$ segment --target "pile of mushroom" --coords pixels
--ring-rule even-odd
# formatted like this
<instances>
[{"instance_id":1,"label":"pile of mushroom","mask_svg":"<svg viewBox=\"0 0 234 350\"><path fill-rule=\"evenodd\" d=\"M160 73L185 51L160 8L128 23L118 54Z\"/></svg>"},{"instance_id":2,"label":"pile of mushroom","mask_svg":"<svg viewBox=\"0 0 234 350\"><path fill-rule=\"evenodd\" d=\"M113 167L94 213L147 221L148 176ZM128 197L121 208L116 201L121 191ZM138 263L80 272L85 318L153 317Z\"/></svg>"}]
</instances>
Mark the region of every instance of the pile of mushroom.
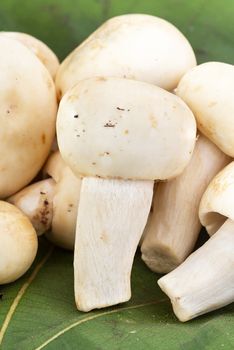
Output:
<instances>
[{"instance_id":1,"label":"pile of mushroom","mask_svg":"<svg viewBox=\"0 0 234 350\"><path fill-rule=\"evenodd\" d=\"M207 231L212 237L200 248L191 255L176 269L160 279L158 283L164 292L170 297L175 314L181 321L185 321L207 312L217 309L234 301L234 278L233 271L234 261L233 257L234 243L233 237L234 231L233 200L234 170L232 162L211 181L201 200L199 211L199 216L202 224L206 227ZM190 106L196 117L199 129L224 152L234 158L234 124L232 120L234 109L234 101L230 93L234 87L234 66L217 62L209 62L196 67L186 74L179 83L176 93Z\"/></svg>"},{"instance_id":2,"label":"pile of mushroom","mask_svg":"<svg viewBox=\"0 0 234 350\"><path fill-rule=\"evenodd\" d=\"M128 301L131 296L130 278L133 261L137 246L141 246L142 258L152 271L169 274L159 279L158 284L172 301L174 312L182 322L234 301L233 248L234 212L233 208L234 176L234 163L228 164L234 155L234 125L232 120L234 100L230 94L234 87L234 66L222 63L212 62L196 66L196 59L192 47L179 30L163 19L148 15L132 14L111 18L94 32L65 59L60 66L57 57L44 43L26 33L0 32L0 69L2 73L0 79L1 120L0 197L8 202L0 201L0 233L3 243L0 248L0 284L12 282L26 272L34 260L37 249L37 236L44 234L53 243L63 248L74 250L74 278L75 300L78 309L84 312ZM202 225L212 237L205 244L191 255ZM12 252L11 259L5 253L9 246ZM57 114L57 97L61 99ZM199 131L196 136L196 121ZM221 262L220 254L225 255ZM40 170L40 176L34 179Z\"/></svg>"}]
</instances>

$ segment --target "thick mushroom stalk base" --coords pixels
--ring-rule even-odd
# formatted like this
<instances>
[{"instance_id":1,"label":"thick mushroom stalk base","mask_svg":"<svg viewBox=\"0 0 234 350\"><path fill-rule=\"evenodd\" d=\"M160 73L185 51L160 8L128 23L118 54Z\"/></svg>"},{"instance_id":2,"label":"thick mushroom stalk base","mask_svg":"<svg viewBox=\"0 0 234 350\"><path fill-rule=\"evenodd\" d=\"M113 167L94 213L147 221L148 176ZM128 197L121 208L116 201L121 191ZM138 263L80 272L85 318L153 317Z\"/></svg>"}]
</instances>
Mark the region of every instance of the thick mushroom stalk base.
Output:
<instances>
[{"instance_id":1,"label":"thick mushroom stalk base","mask_svg":"<svg viewBox=\"0 0 234 350\"><path fill-rule=\"evenodd\" d=\"M152 271L160 273L167 273L171 271L181 264L192 251L201 229L198 213L199 206L203 193L212 179L230 160L229 158L204 136L200 135L196 144L191 161L181 175L168 182L162 182L157 185L153 202L153 211L148 221L145 231L141 248L143 260Z\"/></svg>"},{"instance_id":2,"label":"thick mushroom stalk base","mask_svg":"<svg viewBox=\"0 0 234 350\"><path fill-rule=\"evenodd\" d=\"M225 306L234 301L234 246L234 221L228 219L221 227L205 244L186 259L186 261L173 271L157 281L161 289L168 295L171 300L174 312L180 321L184 322L203 314Z\"/></svg>"},{"instance_id":3,"label":"thick mushroom stalk base","mask_svg":"<svg viewBox=\"0 0 234 350\"><path fill-rule=\"evenodd\" d=\"M86 312L96 308L101 308L128 301L131 296L130 278L133 261L136 249L146 224L151 204L153 192L153 181L134 181L110 179L103 179L91 177L83 179L81 190L77 221L75 249L74 261L75 295L76 304L78 309Z\"/></svg>"}]
</instances>

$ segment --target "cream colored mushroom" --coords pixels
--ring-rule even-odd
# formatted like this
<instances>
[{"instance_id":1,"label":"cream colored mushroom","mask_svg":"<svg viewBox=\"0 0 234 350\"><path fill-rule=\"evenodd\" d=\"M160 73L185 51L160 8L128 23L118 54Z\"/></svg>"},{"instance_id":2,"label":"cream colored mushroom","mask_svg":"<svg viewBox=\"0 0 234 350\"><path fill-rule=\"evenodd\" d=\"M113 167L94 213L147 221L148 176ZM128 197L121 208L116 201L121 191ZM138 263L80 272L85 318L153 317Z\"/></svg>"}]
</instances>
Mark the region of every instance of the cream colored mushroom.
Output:
<instances>
[{"instance_id":1,"label":"cream colored mushroom","mask_svg":"<svg viewBox=\"0 0 234 350\"><path fill-rule=\"evenodd\" d=\"M47 179L35 183L26 187L12 196L7 199L7 201L13 204L21 210L30 220L34 227L39 237L41 235L50 229L52 220L53 212L53 201L55 190L55 181L52 179Z\"/></svg>"},{"instance_id":2,"label":"cream colored mushroom","mask_svg":"<svg viewBox=\"0 0 234 350\"><path fill-rule=\"evenodd\" d=\"M234 162L232 162L221 171L210 183L202 198L199 211L199 215L201 222L206 228L209 234L213 236L200 248L196 251L182 264L176 269L159 280L158 284L171 300L175 314L182 321L186 321L205 313L222 307L234 301L234 240Z\"/></svg>"},{"instance_id":3,"label":"cream colored mushroom","mask_svg":"<svg viewBox=\"0 0 234 350\"><path fill-rule=\"evenodd\" d=\"M33 262L37 252L38 243L36 233L28 218L16 207L6 202L0 201L0 242L1 240L0 249L0 285L12 282L21 277L30 267Z\"/></svg>"},{"instance_id":4,"label":"cream colored mushroom","mask_svg":"<svg viewBox=\"0 0 234 350\"><path fill-rule=\"evenodd\" d=\"M56 183L55 192L53 199L53 213L50 231L46 233L46 237L55 244L63 248L72 250L74 249L76 224L78 206L81 184L82 181L80 177L76 177L71 170L62 159L62 158L58 150L57 152L51 155L45 167L44 171L53 178Z\"/></svg>"},{"instance_id":5,"label":"cream colored mushroom","mask_svg":"<svg viewBox=\"0 0 234 350\"><path fill-rule=\"evenodd\" d=\"M74 263L75 275L75 298L78 309L84 311L100 308L127 301L131 297L130 277L134 254L146 223L151 204L154 179L169 179L182 172L189 161L195 143L196 127L193 115L186 105L176 96L153 85L128 79L108 78L104 79L92 78L81 82L68 91L61 101L58 113L57 124L58 143L62 157L77 176L83 175L77 221Z\"/></svg>"},{"instance_id":6,"label":"cream colored mushroom","mask_svg":"<svg viewBox=\"0 0 234 350\"><path fill-rule=\"evenodd\" d=\"M198 210L201 198L207 186L214 176L226 165L230 162L230 158L221 151L210 141L205 136L200 135L196 143L192 158L185 170L181 175L171 181L159 183L156 189L153 202L153 210L150 216L145 230L141 248L142 254L142 258L149 268L155 272L166 273L172 270L182 263L188 255L192 252L200 231L201 227L198 215Z\"/></svg>"},{"instance_id":7,"label":"cream colored mushroom","mask_svg":"<svg viewBox=\"0 0 234 350\"><path fill-rule=\"evenodd\" d=\"M55 244L63 248L73 250L74 248L75 232L79 195L81 183L81 179L76 177L62 159L59 150L50 156L44 168L44 173L52 177L51 178L43 180L28 186L16 194L7 199L12 203L22 210L29 218L37 232L38 235L45 233L47 238Z\"/></svg>"},{"instance_id":8,"label":"cream colored mushroom","mask_svg":"<svg viewBox=\"0 0 234 350\"><path fill-rule=\"evenodd\" d=\"M234 66L229 64L217 62L209 62L200 65L187 72L181 80L176 90L176 94L181 97L192 110L196 118L199 130L220 148L223 152L232 157L234 157L234 96Z\"/></svg>"},{"instance_id":9,"label":"cream colored mushroom","mask_svg":"<svg viewBox=\"0 0 234 350\"><path fill-rule=\"evenodd\" d=\"M58 71L56 79L56 83L58 94L62 95L79 81L88 78L99 76L106 77L110 76L114 77L134 79L154 84L168 90L173 90L177 85L182 76L190 69L196 65L196 59L192 48L187 40L177 28L165 20L157 17L143 14L129 14L112 18L107 21L92 34L63 61Z\"/></svg>"},{"instance_id":10,"label":"cream colored mushroom","mask_svg":"<svg viewBox=\"0 0 234 350\"><path fill-rule=\"evenodd\" d=\"M44 43L36 38L28 34L20 32L0 32L0 37L2 36L17 40L20 42L33 52L45 66L51 75L54 80L55 76L59 66L59 61L57 57L53 51Z\"/></svg>"},{"instance_id":11,"label":"cream colored mushroom","mask_svg":"<svg viewBox=\"0 0 234 350\"><path fill-rule=\"evenodd\" d=\"M57 108L57 103L55 89L53 81L47 70L35 56L34 54L18 41L0 36L0 69L1 73L0 80L0 113L1 117L0 140L1 155L0 160L0 198L5 198L25 187L35 176L42 166L48 156L55 133L55 123Z\"/></svg>"}]
</instances>

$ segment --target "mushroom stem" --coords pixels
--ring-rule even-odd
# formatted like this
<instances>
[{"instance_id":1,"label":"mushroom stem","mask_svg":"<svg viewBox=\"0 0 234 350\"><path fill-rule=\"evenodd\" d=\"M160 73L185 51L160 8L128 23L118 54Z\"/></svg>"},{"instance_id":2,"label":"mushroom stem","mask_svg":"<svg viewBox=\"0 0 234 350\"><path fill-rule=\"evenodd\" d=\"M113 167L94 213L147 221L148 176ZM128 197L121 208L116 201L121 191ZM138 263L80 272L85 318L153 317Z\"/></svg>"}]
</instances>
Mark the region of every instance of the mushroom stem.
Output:
<instances>
[{"instance_id":1,"label":"mushroom stem","mask_svg":"<svg viewBox=\"0 0 234 350\"><path fill-rule=\"evenodd\" d=\"M56 182L52 179L47 179L38 182L26 187L14 195L9 197L7 201L13 204L17 207L28 217L37 233L38 236L41 235L48 230L51 226L52 219L53 213L53 200L55 193L55 188Z\"/></svg>"},{"instance_id":2,"label":"mushroom stem","mask_svg":"<svg viewBox=\"0 0 234 350\"><path fill-rule=\"evenodd\" d=\"M93 309L105 307L124 302L131 298L130 276L134 257L137 246L147 221L153 194L153 181L134 181L110 179L103 179L91 177L85 177L82 182L77 222L74 261L75 287L75 298L78 309L82 311L89 311Z\"/></svg>"},{"instance_id":3,"label":"mushroom stem","mask_svg":"<svg viewBox=\"0 0 234 350\"><path fill-rule=\"evenodd\" d=\"M158 283L161 289L168 295L171 300L174 312L180 321L184 322L210 311L220 308L234 301L234 253L234 221L228 218L218 231L200 248L192 254L176 269L160 279Z\"/></svg>"},{"instance_id":4,"label":"mushroom stem","mask_svg":"<svg viewBox=\"0 0 234 350\"><path fill-rule=\"evenodd\" d=\"M200 135L197 141L191 161L183 173L172 181L158 183L153 202L153 211L146 227L141 248L142 254L142 258L151 270L161 273L168 273L182 263L192 250L198 237L201 227L198 215L199 204L202 196L211 179L231 160L204 136Z\"/></svg>"}]
</instances>

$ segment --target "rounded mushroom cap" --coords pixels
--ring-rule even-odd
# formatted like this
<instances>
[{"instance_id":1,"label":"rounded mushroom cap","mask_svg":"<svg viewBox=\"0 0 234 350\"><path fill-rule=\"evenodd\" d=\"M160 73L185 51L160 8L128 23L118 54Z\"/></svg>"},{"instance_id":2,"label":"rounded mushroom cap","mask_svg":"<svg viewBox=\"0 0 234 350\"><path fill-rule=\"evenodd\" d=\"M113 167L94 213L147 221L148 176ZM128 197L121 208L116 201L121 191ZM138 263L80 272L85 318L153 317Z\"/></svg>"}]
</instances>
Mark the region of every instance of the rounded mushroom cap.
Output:
<instances>
[{"instance_id":1,"label":"rounded mushroom cap","mask_svg":"<svg viewBox=\"0 0 234 350\"><path fill-rule=\"evenodd\" d=\"M46 164L44 170L47 174L51 176L56 183L55 188L55 192L53 200L53 213L51 230L46 235L47 238L55 244L63 248L72 250L74 249L76 225L78 206L81 184L81 179L76 177L65 163L58 151L51 155Z\"/></svg>"},{"instance_id":2,"label":"rounded mushroom cap","mask_svg":"<svg viewBox=\"0 0 234 350\"><path fill-rule=\"evenodd\" d=\"M28 34L19 32L0 32L0 36L3 36L18 40L19 41L34 53L45 66L49 72L53 79L55 79L55 76L59 66L59 61L57 57L53 51L44 43L36 38Z\"/></svg>"},{"instance_id":3,"label":"rounded mushroom cap","mask_svg":"<svg viewBox=\"0 0 234 350\"><path fill-rule=\"evenodd\" d=\"M187 40L179 30L170 23L158 17L142 14L129 14L112 18L106 22L92 34L65 59L59 68L56 80L56 84L58 91L58 95L64 95L66 91L75 85L78 81L96 76L114 77L134 79L154 84L168 90L174 89L185 72L196 65L196 59L192 48Z\"/></svg>"},{"instance_id":4,"label":"rounded mushroom cap","mask_svg":"<svg viewBox=\"0 0 234 350\"><path fill-rule=\"evenodd\" d=\"M199 130L219 147L223 152L230 156L234 157L234 71L234 66L229 64L216 62L209 62L200 65L187 72L181 80L176 90L176 94L183 99L193 112L196 118L198 127Z\"/></svg>"},{"instance_id":5,"label":"rounded mushroom cap","mask_svg":"<svg viewBox=\"0 0 234 350\"><path fill-rule=\"evenodd\" d=\"M7 201L13 204L21 210L30 220L37 233L38 236L42 235L45 232L50 229L52 220L53 212L53 198L55 190L55 183L53 179L47 179L32 184L26 187L12 196L7 199Z\"/></svg>"},{"instance_id":6,"label":"rounded mushroom cap","mask_svg":"<svg viewBox=\"0 0 234 350\"><path fill-rule=\"evenodd\" d=\"M4 198L16 192L28 184L35 176L48 156L55 133L55 123L57 108L57 103L55 89L53 81L47 70L35 56L34 54L18 41L0 36L0 49L1 53L0 58L0 119L1 123L0 134L0 146L1 150L0 163L0 198Z\"/></svg>"},{"instance_id":7,"label":"rounded mushroom cap","mask_svg":"<svg viewBox=\"0 0 234 350\"><path fill-rule=\"evenodd\" d=\"M189 161L194 147L196 135L196 124L192 113L180 98L160 88L150 84L133 80L113 78L95 78L81 81L62 98L60 105L57 120L57 130L58 144L62 157L76 175L87 176L97 176L105 178L115 178L141 180L168 179L176 176L181 173Z\"/></svg>"},{"instance_id":8,"label":"rounded mushroom cap","mask_svg":"<svg viewBox=\"0 0 234 350\"><path fill-rule=\"evenodd\" d=\"M16 207L6 202L0 201L0 277L0 285L12 282L22 276L29 268L34 260L37 252L38 242L36 233L28 218Z\"/></svg>"},{"instance_id":9,"label":"rounded mushroom cap","mask_svg":"<svg viewBox=\"0 0 234 350\"><path fill-rule=\"evenodd\" d=\"M207 232L212 235L219 229L227 218L234 220L234 162L229 163L222 171L218 173L210 183L207 188L201 200L199 211L199 217L202 225L206 227Z\"/></svg>"}]
</instances>

